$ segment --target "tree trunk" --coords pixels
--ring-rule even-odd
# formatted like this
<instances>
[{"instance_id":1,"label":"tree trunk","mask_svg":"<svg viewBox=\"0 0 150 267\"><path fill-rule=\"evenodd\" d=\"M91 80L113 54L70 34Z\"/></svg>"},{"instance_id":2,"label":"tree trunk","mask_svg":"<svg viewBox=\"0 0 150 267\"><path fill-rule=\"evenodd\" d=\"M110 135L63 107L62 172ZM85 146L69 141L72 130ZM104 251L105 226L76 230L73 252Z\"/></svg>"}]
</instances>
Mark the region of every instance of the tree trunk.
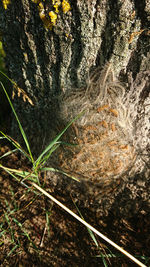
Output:
<instances>
[{"instance_id":1,"label":"tree trunk","mask_svg":"<svg viewBox=\"0 0 150 267\"><path fill-rule=\"evenodd\" d=\"M15 98L15 106L35 154L39 153L69 121L81 111L85 110L83 116L77 120L64 137L66 141L80 144L77 148L60 148L56 155L58 162L57 166L80 179L86 186L86 196L82 196L81 186L77 186L76 198L80 199L83 205L96 212L98 222L101 215L114 213L119 218L129 218L136 214L146 214L149 210L149 145L150 74L149 67L150 62L149 37L150 4L148 0L135 1L127 0L106 0L100 1L77 0L63 1L59 6L59 1L51 1L11 0L6 9L0 2L0 28L2 33L4 49L7 55L6 64L12 79L16 82L18 87L23 89L28 96L33 102L33 106L21 99ZM62 176L62 184L57 176L52 184L57 184L57 191L63 187L66 180ZM13 135L18 134L15 123L11 126ZM88 204L83 202L89 193Z\"/></svg>"}]
</instances>

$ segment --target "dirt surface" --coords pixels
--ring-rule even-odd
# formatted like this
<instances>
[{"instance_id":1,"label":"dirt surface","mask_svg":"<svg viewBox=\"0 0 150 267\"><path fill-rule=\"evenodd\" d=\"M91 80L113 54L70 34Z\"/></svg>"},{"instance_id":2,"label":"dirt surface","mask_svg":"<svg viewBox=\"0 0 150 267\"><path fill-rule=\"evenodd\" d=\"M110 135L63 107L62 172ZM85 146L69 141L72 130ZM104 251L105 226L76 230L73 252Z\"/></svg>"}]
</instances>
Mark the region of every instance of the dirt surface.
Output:
<instances>
[{"instance_id":1,"label":"dirt surface","mask_svg":"<svg viewBox=\"0 0 150 267\"><path fill-rule=\"evenodd\" d=\"M1 227L0 246L0 260L1 266L69 266L70 264L73 266L104 266L101 255L104 255L108 266L137 266L110 246L107 247L106 243L96 237L100 248L99 250L94 243L86 228L65 212L41 195L36 195L33 190L29 190L24 187L5 172L1 170L0 175L0 188L1 192L0 199L0 223ZM96 216L92 213L84 208L80 207L80 211L86 220L108 237L123 247L134 256L138 256L140 260L148 266L150 263L150 256L149 252L150 242L150 215L140 214L137 218L133 217L130 221L123 220L119 222L114 214L110 214L99 222L95 221ZM30 164L18 153L14 153L2 160L1 163L10 168L22 169L28 171L30 170ZM67 205L64 194L56 191L51 194L63 203ZM3 143L0 149L0 156L13 148L10 145ZM77 212L74 203L70 201L69 206L76 214ZM45 180L45 188L50 192L48 181ZM110 258L111 252L115 257ZM49 219L49 223L46 219L46 215ZM45 177L41 177L44 182Z\"/></svg>"},{"instance_id":2,"label":"dirt surface","mask_svg":"<svg viewBox=\"0 0 150 267\"><path fill-rule=\"evenodd\" d=\"M108 266L120 266L124 267L137 265L132 262L112 247L96 236L98 248L89 234L88 230L63 210L54 204L48 199L40 194L23 186L7 173L0 168L0 262L0 266L71 266L104 266L103 257ZM130 253L135 256L147 266L150 264L150 254L149 250L150 244L150 213L141 213L137 216L130 217L129 220L117 218L117 211L97 220L97 215L92 211L85 208L84 204L79 206L77 201L77 205L84 219L101 232L125 249ZM74 199L73 195L66 193L67 181L62 192L58 191L57 187L52 189L50 180L45 175L40 177L41 184L44 184L47 191L77 214L77 209L74 203ZM0 159L0 164L15 169L27 171L31 171L31 166L28 161L20 153L16 152L4 158ZM14 149L10 144L1 140L0 149L0 156ZM10 124L10 113L9 115L8 124L4 127L5 132L9 132Z\"/></svg>"}]
</instances>

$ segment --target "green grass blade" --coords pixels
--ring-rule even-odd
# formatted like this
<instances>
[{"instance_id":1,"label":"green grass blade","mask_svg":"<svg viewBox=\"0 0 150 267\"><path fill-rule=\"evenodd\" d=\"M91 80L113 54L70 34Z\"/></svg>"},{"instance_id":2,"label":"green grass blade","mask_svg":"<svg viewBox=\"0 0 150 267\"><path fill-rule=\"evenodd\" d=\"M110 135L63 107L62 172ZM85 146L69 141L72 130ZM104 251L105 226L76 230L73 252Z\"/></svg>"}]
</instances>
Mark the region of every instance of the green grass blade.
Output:
<instances>
[{"instance_id":1,"label":"green grass blade","mask_svg":"<svg viewBox=\"0 0 150 267\"><path fill-rule=\"evenodd\" d=\"M107 263L102 253L101 252L102 257L102 260L105 267L108 267Z\"/></svg>"},{"instance_id":2,"label":"green grass blade","mask_svg":"<svg viewBox=\"0 0 150 267\"><path fill-rule=\"evenodd\" d=\"M0 137L0 139L5 139L5 137Z\"/></svg>"},{"instance_id":3,"label":"green grass blade","mask_svg":"<svg viewBox=\"0 0 150 267\"><path fill-rule=\"evenodd\" d=\"M32 162L34 162L34 161L30 148L26 135L19 120L19 119L15 110L9 96L8 97L7 91L6 91L4 86L2 82L0 80L1 87L2 85L3 91L4 91L10 105L13 112L18 123L19 127L20 130L25 143L28 151L30 155Z\"/></svg>"},{"instance_id":4,"label":"green grass blade","mask_svg":"<svg viewBox=\"0 0 150 267\"><path fill-rule=\"evenodd\" d=\"M15 218L13 216L13 220L17 225L18 226L21 228L23 227L21 223Z\"/></svg>"},{"instance_id":5,"label":"green grass blade","mask_svg":"<svg viewBox=\"0 0 150 267\"><path fill-rule=\"evenodd\" d=\"M22 232L24 236L26 236L28 240L32 243L34 249L37 250L38 250L38 248L34 243L30 237L29 233L24 229L22 227Z\"/></svg>"},{"instance_id":6,"label":"green grass blade","mask_svg":"<svg viewBox=\"0 0 150 267\"><path fill-rule=\"evenodd\" d=\"M16 85L16 83L11 79L2 71L0 69L0 73L4 76L14 85Z\"/></svg>"},{"instance_id":7,"label":"green grass blade","mask_svg":"<svg viewBox=\"0 0 150 267\"><path fill-rule=\"evenodd\" d=\"M105 259L105 255L101 252L101 248L100 248L95 236L92 230L87 227L87 231L88 230L90 236L97 247L100 251L100 253L103 263L105 267L108 267L107 263ZM84 220L84 218L81 213L75 202L73 201L74 204L81 218Z\"/></svg>"},{"instance_id":8,"label":"green grass blade","mask_svg":"<svg viewBox=\"0 0 150 267\"><path fill-rule=\"evenodd\" d=\"M6 232L6 230L4 230L0 232L0 239ZM2 241L2 243L3 243L3 242Z\"/></svg>"},{"instance_id":9,"label":"green grass blade","mask_svg":"<svg viewBox=\"0 0 150 267\"><path fill-rule=\"evenodd\" d=\"M5 171L11 173L12 175L13 173L15 177L13 177L17 179L17 181L22 182L27 179L31 181L32 181L36 182L37 180L37 176L36 174L24 171L13 169L5 167L0 164L0 167L4 169ZM22 178L20 181L19 178L16 177L16 175Z\"/></svg>"},{"instance_id":10,"label":"green grass blade","mask_svg":"<svg viewBox=\"0 0 150 267\"><path fill-rule=\"evenodd\" d=\"M6 139L16 147L23 155L29 159L29 161L33 162L32 161L30 155L28 154L27 153L20 145L19 143L18 143L10 137L2 132L1 130L0 132L4 137Z\"/></svg>"},{"instance_id":11,"label":"green grass blade","mask_svg":"<svg viewBox=\"0 0 150 267\"><path fill-rule=\"evenodd\" d=\"M0 164L0 168L4 169L7 173L11 175L13 178L19 182L20 182L20 179L13 174L10 170L9 171L7 167L7 169L3 166ZM29 188L29 186L25 184L25 183L21 181L21 184L27 188Z\"/></svg>"},{"instance_id":12,"label":"green grass blade","mask_svg":"<svg viewBox=\"0 0 150 267\"><path fill-rule=\"evenodd\" d=\"M72 124L72 123L82 116L82 114L86 111L84 111L82 112L76 116L73 120L71 120L63 130L63 131L60 132L53 141L50 142L50 143L46 148L40 155L34 163L34 167L36 168L40 163L43 156L54 146L65 132Z\"/></svg>"},{"instance_id":13,"label":"green grass blade","mask_svg":"<svg viewBox=\"0 0 150 267\"><path fill-rule=\"evenodd\" d=\"M8 214L5 212L4 211L4 215L9 228L11 237L13 244L15 242L14 231L12 227L11 226L11 222L10 222Z\"/></svg>"},{"instance_id":14,"label":"green grass blade","mask_svg":"<svg viewBox=\"0 0 150 267\"><path fill-rule=\"evenodd\" d=\"M78 144L66 143L68 142L61 141L60 144L71 147L75 147L79 145Z\"/></svg>"},{"instance_id":15,"label":"green grass blade","mask_svg":"<svg viewBox=\"0 0 150 267\"><path fill-rule=\"evenodd\" d=\"M1 159L10 155L13 153L16 153L14 152L18 151L18 149L13 149L15 150L9 151L7 152L0 157L0 159Z\"/></svg>"},{"instance_id":16,"label":"green grass blade","mask_svg":"<svg viewBox=\"0 0 150 267\"><path fill-rule=\"evenodd\" d=\"M64 171L50 167L45 167L40 170L42 172L46 171L50 171L59 173L63 174L68 177L78 182L79 182L81 181L77 178L64 172Z\"/></svg>"},{"instance_id":17,"label":"green grass blade","mask_svg":"<svg viewBox=\"0 0 150 267\"><path fill-rule=\"evenodd\" d=\"M6 172L16 180L19 182L30 191L31 191L31 190L29 186L23 182L23 180L14 175L11 171L12 169L4 167L4 166L0 164L0 168L4 169ZM32 193L33 191L36 195L40 195L34 190L32 190ZM33 182L33 179L32 180Z\"/></svg>"},{"instance_id":18,"label":"green grass blade","mask_svg":"<svg viewBox=\"0 0 150 267\"><path fill-rule=\"evenodd\" d=\"M15 250L20 246L17 244L11 249L12 250L8 253L7 258L15 251L13 250Z\"/></svg>"},{"instance_id":19,"label":"green grass blade","mask_svg":"<svg viewBox=\"0 0 150 267\"><path fill-rule=\"evenodd\" d=\"M51 155L60 145L61 144L57 144L53 146L43 159L41 159L40 164L40 166L45 164L46 163L48 159Z\"/></svg>"},{"instance_id":20,"label":"green grass blade","mask_svg":"<svg viewBox=\"0 0 150 267\"><path fill-rule=\"evenodd\" d=\"M9 171L16 174L17 175L21 177L25 177L31 175L32 177L36 177L36 175L32 173L21 170L14 169L6 167L0 164L0 167L4 169L5 171Z\"/></svg>"}]
</instances>

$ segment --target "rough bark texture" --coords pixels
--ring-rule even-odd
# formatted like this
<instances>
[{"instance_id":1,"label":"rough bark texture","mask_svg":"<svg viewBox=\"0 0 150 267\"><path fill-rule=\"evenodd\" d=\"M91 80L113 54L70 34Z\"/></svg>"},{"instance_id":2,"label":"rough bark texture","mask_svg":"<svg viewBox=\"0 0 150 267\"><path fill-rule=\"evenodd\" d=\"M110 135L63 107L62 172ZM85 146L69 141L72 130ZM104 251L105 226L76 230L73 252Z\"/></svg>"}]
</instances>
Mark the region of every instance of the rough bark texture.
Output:
<instances>
[{"instance_id":1,"label":"rough bark texture","mask_svg":"<svg viewBox=\"0 0 150 267\"><path fill-rule=\"evenodd\" d=\"M125 82L125 77L130 71L134 80L138 73L147 70L150 57L149 48L149 34L148 27L150 8L149 1L142 1L137 4L136 1L70 1L71 10L64 14L60 7L56 25L50 30L45 29L44 24L39 15L38 5L30 1L11 1L6 10L1 6L1 15L0 26L3 38L4 49L7 55L7 66L11 76L17 83L17 85L24 89L33 100L35 104L33 108L23 103L18 103L23 111L23 117L26 125L32 125L32 135L35 128L35 133L39 132L41 141L41 135L47 139L49 136L49 129L51 122L49 118L52 107L52 96L66 90L73 91L77 88L85 87L90 69L97 66L103 67L107 61L112 62L112 66L117 77L121 72ZM49 1L45 1L44 6L45 8L43 12L48 16L48 12L54 9ZM137 105L141 97L146 97L145 93L142 94L143 89L135 94ZM134 118L137 118L137 111L135 111Z\"/></svg>"},{"instance_id":2,"label":"rough bark texture","mask_svg":"<svg viewBox=\"0 0 150 267\"><path fill-rule=\"evenodd\" d=\"M20 99L15 99L15 105L33 148L34 152L39 152L70 119L76 115L78 110L74 110L73 105L76 105L73 99L77 99L77 106L81 97L81 107L84 107L85 95L89 88L93 88L93 92L86 99L89 110L96 109L109 103L111 108L118 112L118 102L123 111L122 126L111 125L113 131L123 128L120 139L126 143L119 143L120 146L134 145L134 158L131 169L129 165L126 172L117 173L117 179L113 179L114 173L102 179L99 186L96 177L96 185L89 189L89 180L83 186L74 184L63 177L53 176L48 173L52 187L57 188L58 192L64 188L68 196L68 191L73 193L80 207L86 207L95 214L97 223L100 223L100 216L113 214L118 218L129 218L140 213L146 215L150 210L149 196L150 192L149 185L149 143L150 73L149 69L150 59L149 27L150 15L150 2L146 0L137 1L125 0L95 0L91 1L83 0L69 1L71 8L66 14L60 6L57 21L51 29L45 29L44 24L39 15L38 5L29 0L21 1L12 0L5 11L0 3L0 28L2 33L4 49L7 55L6 62L11 78L16 82L18 86L24 89L28 96L32 99L34 106L24 102ZM109 74L112 78L112 86L118 95L115 99L121 99L119 91L124 90L121 103L117 100L113 103L108 91L108 98L101 97L98 103L90 105L90 101L102 91L101 84L104 78L110 85ZM44 13L48 21L48 12L55 9L50 1L43 1ZM107 73L108 61L111 65L110 73L99 80L100 73L103 68ZM105 116L106 125L102 125L105 129L111 121L111 116L108 118L102 113L101 122ZM88 115L85 123L78 125L80 132L82 126L89 126ZM67 117L62 111L68 104ZM92 84L92 73L96 73L95 79ZM105 186L105 178L109 178L109 183ZM16 126L12 125L13 135L16 130ZM118 79L123 82L123 86L119 85ZM126 120L128 112L130 123ZM67 164L71 166L64 153ZM99 91L95 91L95 83ZM91 155L87 149L87 155ZM76 160L73 153L72 158ZM64 187L67 183L68 189ZM79 135L82 140L83 135Z\"/></svg>"}]
</instances>

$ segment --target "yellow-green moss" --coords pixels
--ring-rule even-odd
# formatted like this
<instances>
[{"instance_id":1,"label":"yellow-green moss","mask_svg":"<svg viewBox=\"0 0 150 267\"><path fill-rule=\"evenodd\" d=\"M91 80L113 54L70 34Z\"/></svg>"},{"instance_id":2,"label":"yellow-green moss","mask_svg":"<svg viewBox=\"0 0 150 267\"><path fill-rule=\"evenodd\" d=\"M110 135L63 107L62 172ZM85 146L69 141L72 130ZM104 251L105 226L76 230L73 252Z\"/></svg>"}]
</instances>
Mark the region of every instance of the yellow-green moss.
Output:
<instances>
[{"instance_id":1,"label":"yellow-green moss","mask_svg":"<svg viewBox=\"0 0 150 267\"><path fill-rule=\"evenodd\" d=\"M55 26L57 22L58 15L57 15L60 11L60 7L62 11L65 15L71 8L71 7L68 1L69 0L52 0L52 5L54 9L55 10L50 10L49 14L46 16L44 7L43 3L39 0L30 0L34 3L38 5L39 15L41 19L43 22L45 28L51 30L53 26Z\"/></svg>"},{"instance_id":2,"label":"yellow-green moss","mask_svg":"<svg viewBox=\"0 0 150 267\"><path fill-rule=\"evenodd\" d=\"M51 11L50 10L49 15L50 19L52 24L55 25L56 23L57 18L57 14L55 12Z\"/></svg>"},{"instance_id":3,"label":"yellow-green moss","mask_svg":"<svg viewBox=\"0 0 150 267\"><path fill-rule=\"evenodd\" d=\"M59 13L59 8L61 4L61 1L59 0L52 0L52 3L55 10L55 13Z\"/></svg>"},{"instance_id":4,"label":"yellow-green moss","mask_svg":"<svg viewBox=\"0 0 150 267\"><path fill-rule=\"evenodd\" d=\"M62 3L62 7L63 13L67 13L71 8L69 2L67 0L63 0Z\"/></svg>"},{"instance_id":5,"label":"yellow-green moss","mask_svg":"<svg viewBox=\"0 0 150 267\"><path fill-rule=\"evenodd\" d=\"M4 66L5 68L4 61L5 53L3 49L2 43L0 40L0 70L4 71Z\"/></svg>"},{"instance_id":6,"label":"yellow-green moss","mask_svg":"<svg viewBox=\"0 0 150 267\"><path fill-rule=\"evenodd\" d=\"M3 5L4 9L7 9L8 5L10 4L11 0L2 0Z\"/></svg>"}]
</instances>

